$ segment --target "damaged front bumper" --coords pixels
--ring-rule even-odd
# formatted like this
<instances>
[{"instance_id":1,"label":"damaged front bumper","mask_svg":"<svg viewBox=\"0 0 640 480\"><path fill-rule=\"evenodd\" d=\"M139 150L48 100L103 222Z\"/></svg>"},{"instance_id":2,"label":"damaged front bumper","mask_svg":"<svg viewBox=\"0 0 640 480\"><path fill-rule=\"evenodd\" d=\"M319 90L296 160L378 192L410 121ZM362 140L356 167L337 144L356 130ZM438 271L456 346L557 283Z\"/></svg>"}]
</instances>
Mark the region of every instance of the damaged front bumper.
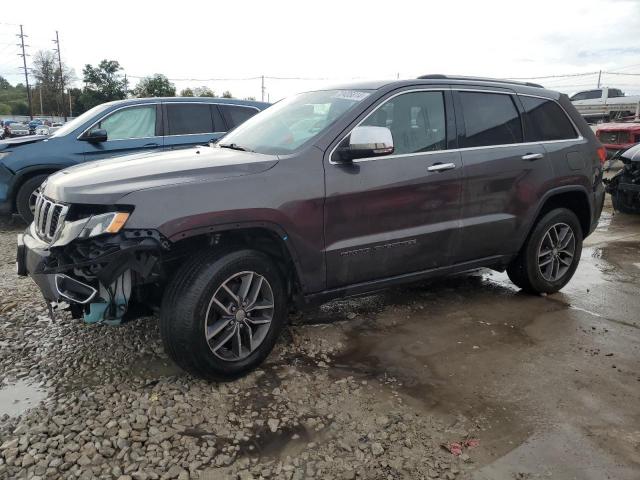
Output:
<instances>
[{"instance_id":1,"label":"damaged front bumper","mask_svg":"<svg viewBox=\"0 0 640 480\"><path fill-rule=\"evenodd\" d=\"M58 242L47 243L38 237L32 224L26 232L18 236L17 259L17 274L24 276L30 276L38 286L48 304L64 302L71 305L71 310L79 316L83 314L86 321L120 320L126 312L134 287L159 281L163 275L160 260L164 251L168 249L168 243L158 232L151 230L124 230L116 234L106 234L94 238L71 241L62 245Z\"/></svg>"}]
</instances>

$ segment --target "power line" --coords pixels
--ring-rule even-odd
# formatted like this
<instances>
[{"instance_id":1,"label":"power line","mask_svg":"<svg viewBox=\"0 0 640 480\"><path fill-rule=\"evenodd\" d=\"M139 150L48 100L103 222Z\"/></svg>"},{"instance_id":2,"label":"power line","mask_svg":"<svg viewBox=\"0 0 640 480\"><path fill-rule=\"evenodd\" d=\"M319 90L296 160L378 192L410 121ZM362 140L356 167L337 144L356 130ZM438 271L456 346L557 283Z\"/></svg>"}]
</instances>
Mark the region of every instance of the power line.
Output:
<instances>
[{"instance_id":1,"label":"power line","mask_svg":"<svg viewBox=\"0 0 640 480\"><path fill-rule=\"evenodd\" d=\"M631 76L640 76L640 73L635 73L617 72L610 72L604 71L601 73L606 74L612 75Z\"/></svg>"},{"instance_id":2,"label":"power line","mask_svg":"<svg viewBox=\"0 0 640 480\"><path fill-rule=\"evenodd\" d=\"M550 75L546 76L528 77L508 77L505 79L512 80L538 80L556 78L560 78L579 77L593 75L600 73L596 71L594 72L576 73L572 74L568 74Z\"/></svg>"}]
</instances>

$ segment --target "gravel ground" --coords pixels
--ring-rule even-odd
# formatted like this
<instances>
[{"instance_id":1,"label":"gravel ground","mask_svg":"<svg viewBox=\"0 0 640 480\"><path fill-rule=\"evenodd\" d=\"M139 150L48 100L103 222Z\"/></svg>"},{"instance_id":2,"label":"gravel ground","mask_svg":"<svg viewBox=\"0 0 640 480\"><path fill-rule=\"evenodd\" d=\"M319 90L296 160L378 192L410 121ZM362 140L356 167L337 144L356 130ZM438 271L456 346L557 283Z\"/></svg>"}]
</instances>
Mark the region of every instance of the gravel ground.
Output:
<instances>
[{"instance_id":1,"label":"gravel ground","mask_svg":"<svg viewBox=\"0 0 640 480\"><path fill-rule=\"evenodd\" d=\"M331 303L318 310L294 316L282 339L263 367L242 379L231 383L207 383L181 372L164 354L155 317L146 318L116 327L84 324L64 316L51 321L35 284L14 274L15 236L21 228L0 219L0 478L50 478L181 479L256 478L478 479L597 478L637 479L640 468L640 432L637 425L637 400L640 394L639 341L640 219L605 212L600 230L587 241L577 275L562 293L542 298L519 294L502 274L486 271L399 288L361 299ZM461 446L457 456L445 449L455 443Z\"/></svg>"},{"instance_id":2,"label":"gravel ground","mask_svg":"<svg viewBox=\"0 0 640 480\"><path fill-rule=\"evenodd\" d=\"M464 420L445 425L436 418L406 404L398 392L399 381L390 375L360 375L332 366L334 359L345 347L346 331L356 315L344 301L319 312L316 318L295 318L265 366L235 383L208 383L182 373L163 353L156 318L144 318L119 327L85 325L64 315L51 321L37 288L30 279L15 276L15 234L21 229L5 221L0 226L0 386L5 386L4 404L0 405L0 478L118 478L122 479L193 478L400 478L460 478L467 467L468 456L454 457L439 446L450 438L463 439L472 436Z\"/></svg>"}]
</instances>

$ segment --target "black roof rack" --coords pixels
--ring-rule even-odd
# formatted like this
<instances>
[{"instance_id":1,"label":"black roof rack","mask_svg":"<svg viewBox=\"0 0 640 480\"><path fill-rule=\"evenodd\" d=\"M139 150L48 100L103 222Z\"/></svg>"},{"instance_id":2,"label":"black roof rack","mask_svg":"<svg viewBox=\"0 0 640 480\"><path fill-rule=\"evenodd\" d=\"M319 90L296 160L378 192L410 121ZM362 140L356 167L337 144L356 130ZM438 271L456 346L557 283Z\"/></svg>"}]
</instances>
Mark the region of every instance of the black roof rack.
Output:
<instances>
[{"instance_id":1,"label":"black roof rack","mask_svg":"<svg viewBox=\"0 0 640 480\"><path fill-rule=\"evenodd\" d=\"M480 81L498 83L511 84L524 85L532 87L540 88L544 88L542 85L530 82L521 82L510 80L479 77L461 76L454 76L439 74L428 74L417 77L420 79L440 79L459 80Z\"/></svg>"}]
</instances>

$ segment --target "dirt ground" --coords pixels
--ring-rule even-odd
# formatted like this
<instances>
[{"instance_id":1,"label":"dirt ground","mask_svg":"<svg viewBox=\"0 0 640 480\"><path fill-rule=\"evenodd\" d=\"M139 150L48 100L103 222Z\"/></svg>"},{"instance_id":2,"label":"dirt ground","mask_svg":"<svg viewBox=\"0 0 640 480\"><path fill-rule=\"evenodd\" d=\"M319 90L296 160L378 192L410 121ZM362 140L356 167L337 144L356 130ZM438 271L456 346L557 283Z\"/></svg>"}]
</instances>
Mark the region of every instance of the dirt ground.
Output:
<instances>
[{"instance_id":1,"label":"dirt ground","mask_svg":"<svg viewBox=\"0 0 640 480\"><path fill-rule=\"evenodd\" d=\"M15 235L22 227L0 223L0 478L99 478L142 479L169 478L233 478L528 479L640 479L640 217L612 213L607 205L598 230L587 239L576 275L563 292L545 297L521 294L503 274L486 270L398 288L359 299L336 302L291 318L291 324L264 367L236 382L212 384L187 376L174 366L163 353L155 318L146 318L119 327L89 326L65 317L51 322L34 283L14 274ZM454 455L444 447L459 443L462 454Z\"/></svg>"}]
</instances>

